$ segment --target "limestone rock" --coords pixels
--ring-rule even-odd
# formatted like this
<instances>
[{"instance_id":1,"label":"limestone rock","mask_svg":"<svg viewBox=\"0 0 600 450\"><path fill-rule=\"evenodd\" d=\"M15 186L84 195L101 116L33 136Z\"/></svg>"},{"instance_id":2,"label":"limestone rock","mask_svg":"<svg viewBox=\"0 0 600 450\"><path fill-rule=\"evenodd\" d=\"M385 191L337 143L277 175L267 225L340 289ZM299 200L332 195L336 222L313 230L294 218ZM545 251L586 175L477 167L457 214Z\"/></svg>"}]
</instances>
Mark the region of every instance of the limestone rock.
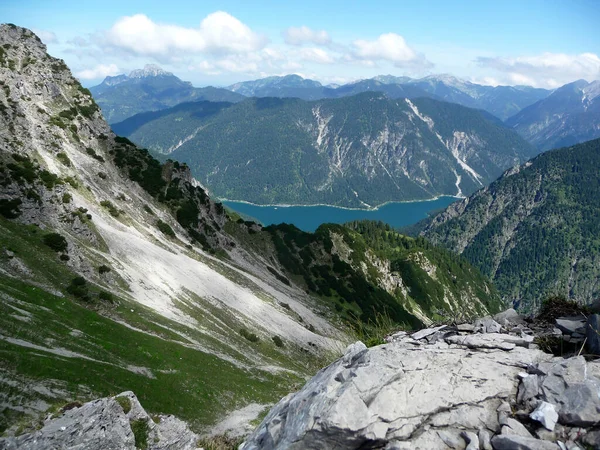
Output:
<instances>
[{"instance_id":1,"label":"limestone rock","mask_svg":"<svg viewBox=\"0 0 600 450\"><path fill-rule=\"evenodd\" d=\"M243 450L268 449L320 449L339 448L352 449L373 447L431 449L454 447L464 449L465 445L464 434L486 429L499 431L497 410L503 400L516 398L519 372L529 365L551 360L552 356L537 350L511 345L509 349L497 348L504 343L496 334L478 335L480 341L472 343L471 348L456 344L455 339L465 336L450 336L434 344L413 345L414 339L410 337L365 350L355 344L344 357L322 370L297 393L286 396L269 413L262 423L242 446ZM484 448L486 441L484 433L478 444Z\"/></svg>"},{"instance_id":2,"label":"limestone rock","mask_svg":"<svg viewBox=\"0 0 600 450\"><path fill-rule=\"evenodd\" d=\"M559 450L560 447L556 444L548 441L544 441L533 438L531 438L515 435L496 435L492 440L492 445L494 450Z\"/></svg>"},{"instance_id":3,"label":"limestone rock","mask_svg":"<svg viewBox=\"0 0 600 450\"><path fill-rule=\"evenodd\" d=\"M477 320L474 324L476 332L487 333L500 333L502 329L502 326L490 317L485 317Z\"/></svg>"},{"instance_id":4,"label":"limestone rock","mask_svg":"<svg viewBox=\"0 0 600 450\"><path fill-rule=\"evenodd\" d=\"M134 394L128 391L113 397L105 398L86 403L80 407L68 410L61 416L46 422L42 429L21 436L0 439L0 450L22 449L35 450L57 449L86 450L135 450L136 444L130 423L140 420L146 422L148 450L196 450L197 435L190 430L186 423L172 416L161 416L157 425L143 408ZM119 401L119 397L127 399L127 414Z\"/></svg>"},{"instance_id":5,"label":"limestone rock","mask_svg":"<svg viewBox=\"0 0 600 450\"><path fill-rule=\"evenodd\" d=\"M493 320L494 320L502 326L506 328L511 328L515 325L520 325L525 324L525 320L513 309L511 308L504 311L493 316Z\"/></svg>"},{"instance_id":6,"label":"limestone rock","mask_svg":"<svg viewBox=\"0 0 600 450\"><path fill-rule=\"evenodd\" d=\"M553 431L555 427L558 420L558 414L552 404L545 402L541 402L540 404L530 415L531 418L539 422L549 431Z\"/></svg>"},{"instance_id":7,"label":"limestone rock","mask_svg":"<svg viewBox=\"0 0 600 450\"><path fill-rule=\"evenodd\" d=\"M563 333L570 334L578 333L583 334L585 333L586 320L582 317L572 317L568 318L564 317L556 319L555 323L557 328L561 330Z\"/></svg>"}]
</instances>

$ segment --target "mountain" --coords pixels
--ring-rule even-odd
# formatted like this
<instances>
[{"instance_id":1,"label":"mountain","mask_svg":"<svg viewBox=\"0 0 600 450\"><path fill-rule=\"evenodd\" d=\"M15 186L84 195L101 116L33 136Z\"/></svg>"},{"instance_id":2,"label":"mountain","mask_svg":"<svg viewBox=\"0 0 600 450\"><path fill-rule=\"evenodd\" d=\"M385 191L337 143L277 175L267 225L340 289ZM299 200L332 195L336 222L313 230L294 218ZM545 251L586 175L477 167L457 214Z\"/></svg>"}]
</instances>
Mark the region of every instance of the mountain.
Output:
<instances>
[{"instance_id":1,"label":"mountain","mask_svg":"<svg viewBox=\"0 0 600 450\"><path fill-rule=\"evenodd\" d=\"M273 76L246 82L240 82L227 87L229 90L248 97L294 97L308 100L312 100L329 97L327 92L333 90L323 86L320 82L304 78L297 75L287 75L285 76Z\"/></svg>"},{"instance_id":2,"label":"mountain","mask_svg":"<svg viewBox=\"0 0 600 450\"><path fill-rule=\"evenodd\" d=\"M205 100L210 101L223 101L234 102L242 100L243 96L232 92L226 89L211 87L197 88L155 65L146 65L144 69L134 70L128 75L120 75L113 77L106 77L102 83L89 89L109 124L119 122L138 113L164 109L185 102Z\"/></svg>"},{"instance_id":3,"label":"mountain","mask_svg":"<svg viewBox=\"0 0 600 450\"><path fill-rule=\"evenodd\" d=\"M482 109L504 120L526 107L548 96L551 91L527 86L486 86L473 83L448 75L433 75L420 79L409 80L406 84L419 88L429 95L445 101L456 103L473 108Z\"/></svg>"},{"instance_id":4,"label":"mountain","mask_svg":"<svg viewBox=\"0 0 600 450\"><path fill-rule=\"evenodd\" d=\"M493 279L505 301L517 302L522 307L531 309L539 306L541 300L554 293L582 302L589 302L600 296L600 179L597 174L600 163L600 139L546 152L516 169L510 170L488 187L477 192L473 196L453 205L426 223L421 235L462 255Z\"/></svg>"},{"instance_id":5,"label":"mountain","mask_svg":"<svg viewBox=\"0 0 600 450\"><path fill-rule=\"evenodd\" d=\"M589 83L583 79L557 89L549 96L529 106L513 116L506 121L507 125L513 128L527 140L541 150L546 150L562 146L573 145L588 140L600 137L600 80Z\"/></svg>"},{"instance_id":6,"label":"mountain","mask_svg":"<svg viewBox=\"0 0 600 450\"><path fill-rule=\"evenodd\" d=\"M303 78L297 75L289 75L282 77L271 77L233 84L227 88L242 95L256 97L294 97L306 100L315 100L329 98L339 98L366 92L382 92L391 99L406 98L427 97L450 102L477 109L482 109L504 120L530 105L548 96L551 91L525 86L486 86L473 83L448 75L434 75L419 79L383 75L338 86L322 86L319 82Z\"/></svg>"},{"instance_id":7,"label":"mountain","mask_svg":"<svg viewBox=\"0 0 600 450\"><path fill-rule=\"evenodd\" d=\"M0 38L0 242L0 431L9 435L36 428L49 411L72 409L80 402L133 389L150 414L176 415L187 421L195 432L208 432L232 412L243 409L230 418L254 420L268 404L276 401L339 354L358 330L369 329L380 320L410 328L445 317L480 315L499 310L499 297L490 282L462 258L419 239L406 238L380 226L323 226L313 235L285 225L265 228L244 220L211 199L182 163L167 160L163 165L128 140L113 134L88 90L74 78L63 61L47 55L45 46L31 31L11 25L1 25Z\"/></svg>"},{"instance_id":8,"label":"mountain","mask_svg":"<svg viewBox=\"0 0 600 450\"><path fill-rule=\"evenodd\" d=\"M114 130L154 152L162 153L189 164L195 176L218 197L264 204L326 204L356 207L369 207L389 201L421 200L443 195L469 194L492 181L507 168L524 161L535 154L535 149L489 114L453 104L428 99L392 100L379 93L365 93L354 96L310 102L297 99L252 98L236 104L193 103L181 105L168 110L136 116L113 126Z\"/></svg>"}]
</instances>

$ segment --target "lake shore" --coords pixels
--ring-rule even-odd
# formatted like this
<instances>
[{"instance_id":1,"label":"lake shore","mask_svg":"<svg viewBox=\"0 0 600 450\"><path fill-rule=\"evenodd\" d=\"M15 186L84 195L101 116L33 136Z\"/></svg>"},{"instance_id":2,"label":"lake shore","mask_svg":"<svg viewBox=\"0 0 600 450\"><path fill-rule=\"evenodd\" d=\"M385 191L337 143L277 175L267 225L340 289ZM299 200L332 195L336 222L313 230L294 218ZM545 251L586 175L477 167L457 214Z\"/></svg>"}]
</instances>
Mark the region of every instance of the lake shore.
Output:
<instances>
[{"instance_id":1,"label":"lake shore","mask_svg":"<svg viewBox=\"0 0 600 450\"><path fill-rule=\"evenodd\" d=\"M376 211L388 205L395 204L406 204L436 201L445 198L450 198L458 200L461 200L467 197L462 196L442 195L428 199L399 201L388 201L369 208L347 207L337 205L323 204L258 204L242 200L236 200L224 198L217 198L217 201L221 202L244 204L255 207L274 208L315 207L324 207L335 208L352 211Z\"/></svg>"}]
</instances>

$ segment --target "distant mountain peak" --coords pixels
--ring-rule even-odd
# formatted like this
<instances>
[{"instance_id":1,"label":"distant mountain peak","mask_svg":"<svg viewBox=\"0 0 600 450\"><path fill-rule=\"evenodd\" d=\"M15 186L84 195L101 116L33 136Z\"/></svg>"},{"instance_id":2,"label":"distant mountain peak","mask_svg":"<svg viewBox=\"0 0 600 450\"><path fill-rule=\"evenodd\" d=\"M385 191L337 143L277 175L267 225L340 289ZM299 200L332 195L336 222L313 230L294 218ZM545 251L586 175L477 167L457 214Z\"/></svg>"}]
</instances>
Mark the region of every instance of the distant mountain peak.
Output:
<instances>
[{"instance_id":1,"label":"distant mountain peak","mask_svg":"<svg viewBox=\"0 0 600 450\"><path fill-rule=\"evenodd\" d=\"M128 78L142 78L162 76L175 76L170 72L166 71L159 66L154 64L146 64L143 69L139 69L131 71Z\"/></svg>"}]
</instances>

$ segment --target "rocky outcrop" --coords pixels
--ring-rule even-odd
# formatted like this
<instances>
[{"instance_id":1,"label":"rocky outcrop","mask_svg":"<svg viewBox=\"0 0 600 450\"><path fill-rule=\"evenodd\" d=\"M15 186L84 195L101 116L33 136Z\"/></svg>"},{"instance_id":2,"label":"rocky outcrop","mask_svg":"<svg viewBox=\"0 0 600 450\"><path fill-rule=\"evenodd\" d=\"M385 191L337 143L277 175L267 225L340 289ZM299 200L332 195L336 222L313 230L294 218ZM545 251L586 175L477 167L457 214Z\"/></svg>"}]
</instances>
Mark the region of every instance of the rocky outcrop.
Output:
<instances>
[{"instance_id":1,"label":"rocky outcrop","mask_svg":"<svg viewBox=\"0 0 600 450\"><path fill-rule=\"evenodd\" d=\"M576 442L597 439L591 428L600 420L600 363L587 361L581 356L565 359L538 350L531 331L517 314L509 311L497 316L503 325L488 317L471 326L442 326L419 331L411 335L401 331L389 337L388 343L368 349L360 341L350 346L343 357L320 372L297 393L288 395L275 406L257 429L242 446L243 450L266 449L359 449L372 448L399 449L541 449L578 448Z\"/></svg>"},{"instance_id":2,"label":"rocky outcrop","mask_svg":"<svg viewBox=\"0 0 600 450\"><path fill-rule=\"evenodd\" d=\"M5 450L22 449L37 450L56 449L123 450L142 448L153 450L195 450L198 438L185 423L172 416L155 416L151 418L140 404L136 396L131 392L124 392L116 396L100 399L79 406L71 405L71 409L64 410L59 417L48 419L40 430L16 437L0 439L0 449Z\"/></svg>"}]
</instances>

